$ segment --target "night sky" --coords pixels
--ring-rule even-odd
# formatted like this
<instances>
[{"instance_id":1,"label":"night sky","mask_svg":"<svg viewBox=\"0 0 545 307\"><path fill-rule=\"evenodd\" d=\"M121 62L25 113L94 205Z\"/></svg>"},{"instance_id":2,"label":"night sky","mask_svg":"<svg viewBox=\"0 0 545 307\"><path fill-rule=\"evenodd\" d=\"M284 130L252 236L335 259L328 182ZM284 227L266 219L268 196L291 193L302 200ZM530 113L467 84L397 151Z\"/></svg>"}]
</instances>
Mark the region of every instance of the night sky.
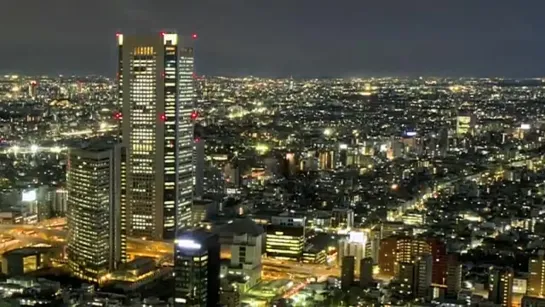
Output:
<instances>
[{"instance_id":1,"label":"night sky","mask_svg":"<svg viewBox=\"0 0 545 307\"><path fill-rule=\"evenodd\" d=\"M74 74L93 73L113 76L115 71L115 32L145 32L174 29L183 34L198 33L197 58L197 70L199 74L229 75L254 75L280 77L293 75L301 77L402 75L407 76L496 76L529 77L545 75L545 1L540 0L237 0L0 0L0 71L26 73L57 73Z\"/></svg>"}]
</instances>

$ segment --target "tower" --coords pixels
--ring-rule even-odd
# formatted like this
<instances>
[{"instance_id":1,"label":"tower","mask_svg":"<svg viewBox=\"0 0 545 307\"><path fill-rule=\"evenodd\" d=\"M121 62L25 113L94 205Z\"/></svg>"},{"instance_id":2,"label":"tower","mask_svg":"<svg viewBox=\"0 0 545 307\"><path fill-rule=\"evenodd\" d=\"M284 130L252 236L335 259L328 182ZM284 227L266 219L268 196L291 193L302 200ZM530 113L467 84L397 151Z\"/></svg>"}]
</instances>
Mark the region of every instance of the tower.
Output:
<instances>
[{"instance_id":1,"label":"tower","mask_svg":"<svg viewBox=\"0 0 545 307\"><path fill-rule=\"evenodd\" d=\"M103 277L108 273L116 269L119 264L126 262L126 247L125 220L120 200L122 147L118 144L114 145L103 142L98 142L81 149L71 150L68 156L67 187L68 194L67 203L69 209L68 216L68 265L73 275L91 282L101 282Z\"/></svg>"},{"instance_id":2,"label":"tower","mask_svg":"<svg viewBox=\"0 0 545 307\"><path fill-rule=\"evenodd\" d=\"M216 307L219 301L220 281L220 245L218 236L198 229L197 230L187 231L178 235L175 241L174 267L175 279L174 306L197 307L205 306Z\"/></svg>"},{"instance_id":3,"label":"tower","mask_svg":"<svg viewBox=\"0 0 545 307\"><path fill-rule=\"evenodd\" d=\"M193 80L193 49L175 33L162 33L138 36L117 34L119 60L118 64L119 110L114 116L120 123L120 138L127 149L125 162L127 187L125 199L127 210L127 226L129 235L157 239L174 239L176 230L191 226L191 205L193 194L193 123L194 117L193 106L195 95Z\"/></svg>"}]
</instances>

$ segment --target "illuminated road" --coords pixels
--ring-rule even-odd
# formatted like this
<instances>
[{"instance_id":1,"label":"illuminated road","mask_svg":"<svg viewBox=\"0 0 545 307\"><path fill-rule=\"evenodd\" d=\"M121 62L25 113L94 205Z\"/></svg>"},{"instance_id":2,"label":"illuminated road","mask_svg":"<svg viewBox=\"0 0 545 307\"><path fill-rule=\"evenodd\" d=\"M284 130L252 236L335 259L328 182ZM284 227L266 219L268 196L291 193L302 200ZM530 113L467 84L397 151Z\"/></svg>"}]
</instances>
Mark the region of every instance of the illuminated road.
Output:
<instances>
[{"instance_id":1,"label":"illuminated road","mask_svg":"<svg viewBox=\"0 0 545 307\"><path fill-rule=\"evenodd\" d=\"M388 213L387 220L392 221L399 221L405 213L407 211L416 208L422 209L427 200L431 198L434 194L451 187L455 184L461 181L475 181L480 182L484 179L489 177L492 173L498 176L503 176L503 174L509 167L522 167L527 165L532 162L537 164L541 163L545 159L545 155L540 155L536 157L530 157L505 164L493 165L489 167L489 169L481 172L468 175L462 178L440 183L434 190L430 190L417 196L415 199L407 201L393 208L389 208ZM542 169L545 165L541 165Z\"/></svg>"},{"instance_id":2,"label":"illuminated road","mask_svg":"<svg viewBox=\"0 0 545 307\"><path fill-rule=\"evenodd\" d=\"M55 246L62 246L66 244L66 238L67 232L64 228L65 223L65 219L51 219L36 225L0 225L0 234L12 236L15 240L9 241L9 244L0 244L0 253L14 249L34 244L49 244ZM296 279L304 281L310 278L314 278L323 280L329 276L340 276L339 268L323 265L307 264L288 262L267 258L263 258L263 272L265 277L285 278ZM167 263L171 263L174 248L173 243L167 242L144 240L140 238L128 238L127 243L127 253L131 259L135 257L153 257Z\"/></svg>"}]
</instances>

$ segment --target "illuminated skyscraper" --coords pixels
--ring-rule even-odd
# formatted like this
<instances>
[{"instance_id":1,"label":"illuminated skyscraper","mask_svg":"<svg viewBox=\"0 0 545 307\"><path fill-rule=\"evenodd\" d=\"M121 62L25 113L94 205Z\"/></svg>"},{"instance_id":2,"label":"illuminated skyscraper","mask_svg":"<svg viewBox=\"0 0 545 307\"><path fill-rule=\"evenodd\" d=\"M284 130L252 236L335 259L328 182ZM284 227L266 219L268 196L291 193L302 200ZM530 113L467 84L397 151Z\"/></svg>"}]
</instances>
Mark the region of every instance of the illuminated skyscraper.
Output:
<instances>
[{"instance_id":1,"label":"illuminated skyscraper","mask_svg":"<svg viewBox=\"0 0 545 307\"><path fill-rule=\"evenodd\" d=\"M220 245L218 236L199 229L182 233L176 238L175 245L174 265L175 281L174 306L189 306L194 307L217 306L219 301L220 281Z\"/></svg>"},{"instance_id":2,"label":"illuminated skyscraper","mask_svg":"<svg viewBox=\"0 0 545 307\"><path fill-rule=\"evenodd\" d=\"M126 262L126 246L125 223L123 211L120 200L121 180L121 166L122 148L118 145L112 145L103 142L91 145L82 149L71 150L68 159L67 183L68 199L68 265L72 274L79 278L94 282L100 282L102 277L116 268L121 263Z\"/></svg>"},{"instance_id":3,"label":"illuminated skyscraper","mask_svg":"<svg viewBox=\"0 0 545 307\"><path fill-rule=\"evenodd\" d=\"M177 230L191 225L191 205L193 193L193 123L196 113L193 112L195 94L193 82L193 49L175 33L159 33L154 35L136 36L117 34L119 57L118 75L119 89L119 112L114 115L120 122L120 136L127 149L127 154L125 162L127 187L125 199L127 208L127 222L129 235L157 239L173 239Z\"/></svg>"}]
</instances>

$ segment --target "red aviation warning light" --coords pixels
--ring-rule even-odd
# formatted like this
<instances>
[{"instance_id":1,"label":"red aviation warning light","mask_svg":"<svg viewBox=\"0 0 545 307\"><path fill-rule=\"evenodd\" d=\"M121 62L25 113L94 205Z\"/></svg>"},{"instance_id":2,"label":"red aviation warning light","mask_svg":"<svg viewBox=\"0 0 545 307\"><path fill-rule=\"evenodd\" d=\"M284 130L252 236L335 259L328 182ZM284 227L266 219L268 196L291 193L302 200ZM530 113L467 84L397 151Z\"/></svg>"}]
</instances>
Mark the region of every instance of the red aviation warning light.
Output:
<instances>
[{"instance_id":1,"label":"red aviation warning light","mask_svg":"<svg viewBox=\"0 0 545 307\"><path fill-rule=\"evenodd\" d=\"M194 139L194 141L195 143L199 143L201 139L198 137Z\"/></svg>"},{"instance_id":2,"label":"red aviation warning light","mask_svg":"<svg viewBox=\"0 0 545 307\"><path fill-rule=\"evenodd\" d=\"M198 35L195 33L193 33L191 37L193 38L191 39L195 39L194 40L198 38Z\"/></svg>"},{"instance_id":3,"label":"red aviation warning light","mask_svg":"<svg viewBox=\"0 0 545 307\"><path fill-rule=\"evenodd\" d=\"M118 112L114 113L114 119L119 120L123 119L122 118L122 114L121 112Z\"/></svg>"},{"instance_id":4,"label":"red aviation warning light","mask_svg":"<svg viewBox=\"0 0 545 307\"><path fill-rule=\"evenodd\" d=\"M165 122L167 118L165 114L164 113L160 115L160 120L164 122Z\"/></svg>"},{"instance_id":5,"label":"red aviation warning light","mask_svg":"<svg viewBox=\"0 0 545 307\"><path fill-rule=\"evenodd\" d=\"M195 120L197 119L199 115L197 111L193 111L190 116L191 120Z\"/></svg>"}]
</instances>

